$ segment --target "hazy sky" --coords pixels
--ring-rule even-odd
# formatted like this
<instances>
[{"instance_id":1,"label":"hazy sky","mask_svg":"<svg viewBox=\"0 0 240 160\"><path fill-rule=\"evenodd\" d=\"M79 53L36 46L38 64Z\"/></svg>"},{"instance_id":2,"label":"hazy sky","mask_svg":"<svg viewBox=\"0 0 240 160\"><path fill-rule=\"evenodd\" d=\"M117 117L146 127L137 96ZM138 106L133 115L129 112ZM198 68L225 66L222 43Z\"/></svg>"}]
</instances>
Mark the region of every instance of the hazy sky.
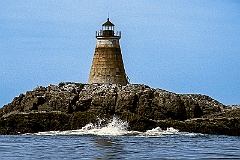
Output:
<instances>
[{"instance_id":1,"label":"hazy sky","mask_svg":"<svg viewBox=\"0 0 240 160\"><path fill-rule=\"evenodd\" d=\"M0 107L12 101L12 99L20 94L39 86L46 86L66 81L87 83L96 42L95 33L106 20L109 12L110 19L115 25L115 30L122 30L121 46L126 72L132 83L140 83L178 93L196 93L208 95L224 104L240 104L240 0L121 0L116 1L104 0L99 1L85 0L7 0L0 2Z\"/></svg>"}]
</instances>

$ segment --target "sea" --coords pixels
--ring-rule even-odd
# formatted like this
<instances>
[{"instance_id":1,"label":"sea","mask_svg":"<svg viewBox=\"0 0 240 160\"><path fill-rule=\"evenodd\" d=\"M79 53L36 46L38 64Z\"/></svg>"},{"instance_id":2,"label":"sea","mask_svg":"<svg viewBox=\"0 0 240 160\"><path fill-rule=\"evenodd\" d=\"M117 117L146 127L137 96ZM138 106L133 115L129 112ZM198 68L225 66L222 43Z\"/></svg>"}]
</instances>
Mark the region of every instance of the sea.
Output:
<instances>
[{"instance_id":1,"label":"sea","mask_svg":"<svg viewBox=\"0 0 240 160\"><path fill-rule=\"evenodd\" d=\"M32 134L30 133L19 135L0 135L0 160L13 160L52 159L66 160L81 159L92 159L96 160L115 159L240 159L240 136L213 135L194 133L180 132L174 128L170 128L163 130L159 127L143 132L133 131L129 131L127 122L125 122L115 117L107 121L99 119L99 124L88 124L82 128L77 130L40 132Z\"/></svg>"}]
</instances>

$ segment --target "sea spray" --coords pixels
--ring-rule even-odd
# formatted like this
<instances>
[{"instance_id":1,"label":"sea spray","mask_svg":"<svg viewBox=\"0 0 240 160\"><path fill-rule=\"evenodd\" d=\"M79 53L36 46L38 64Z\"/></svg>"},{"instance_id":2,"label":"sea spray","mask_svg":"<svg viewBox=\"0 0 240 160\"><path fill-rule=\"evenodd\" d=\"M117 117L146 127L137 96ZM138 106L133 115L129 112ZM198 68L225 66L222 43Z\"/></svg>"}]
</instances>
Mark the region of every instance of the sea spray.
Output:
<instances>
[{"instance_id":1,"label":"sea spray","mask_svg":"<svg viewBox=\"0 0 240 160\"><path fill-rule=\"evenodd\" d=\"M129 136L148 137L161 137L162 135L175 134L183 134L177 130L171 127L166 130L163 130L159 127L154 128L145 132L133 131L128 131L128 123L116 117L111 118L113 119L102 119L98 118L98 122L96 124L90 123L81 128L82 129L63 131L56 131L40 132L33 135L91 135L110 136Z\"/></svg>"},{"instance_id":2,"label":"sea spray","mask_svg":"<svg viewBox=\"0 0 240 160\"><path fill-rule=\"evenodd\" d=\"M116 117L111 118L113 119L102 119L98 118L98 120L96 124L90 123L81 128L82 129L63 131L57 131L39 132L34 135L108 135L117 136L126 135L130 133L132 133L132 131L128 131L127 129L128 127L128 123ZM133 132L135 132L134 130Z\"/></svg>"},{"instance_id":3,"label":"sea spray","mask_svg":"<svg viewBox=\"0 0 240 160\"><path fill-rule=\"evenodd\" d=\"M127 127L128 129L128 123L126 121L122 121L122 120L116 117L114 117L110 120L107 121L109 122L105 124L105 122L108 120L103 119L105 120L99 119L97 125L95 125L91 123L86 125L86 126L79 130L80 131L84 131L85 134L100 135L111 135L115 136L124 135L128 132Z\"/></svg>"}]
</instances>

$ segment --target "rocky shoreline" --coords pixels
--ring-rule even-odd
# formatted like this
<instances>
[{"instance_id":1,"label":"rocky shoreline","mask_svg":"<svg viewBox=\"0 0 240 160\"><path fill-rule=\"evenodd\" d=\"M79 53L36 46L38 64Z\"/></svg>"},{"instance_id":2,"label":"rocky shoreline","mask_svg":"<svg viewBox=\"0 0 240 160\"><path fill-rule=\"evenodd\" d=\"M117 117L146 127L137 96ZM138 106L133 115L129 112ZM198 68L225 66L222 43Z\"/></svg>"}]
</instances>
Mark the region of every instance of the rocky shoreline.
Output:
<instances>
[{"instance_id":1,"label":"rocky shoreline","mask_svg":"<svg viewBox=\"0 0 240 160\"><path fill-rule=\"evenodd\" d=\"M171 127L186 132L190 132L212 134L219 134L240 136L240 107L226 106L206 95L194 94L177 94L165 90L152 88L142 84L130 84L124 86L113 84L108 85L94 84L85 84L68 82L57 85L50 85L46 87L39 86L32 91L27 91L26 94L22 94L14 98L12 102L0 108L0 134L12 134L33 133L41 131L78 129L91 122L96 124L97 118L110 118L116 116L123 120L126 120L129 124L129 130L144 131L154 128L158 126L164 129Z\"/></svg>"}]
</instances>

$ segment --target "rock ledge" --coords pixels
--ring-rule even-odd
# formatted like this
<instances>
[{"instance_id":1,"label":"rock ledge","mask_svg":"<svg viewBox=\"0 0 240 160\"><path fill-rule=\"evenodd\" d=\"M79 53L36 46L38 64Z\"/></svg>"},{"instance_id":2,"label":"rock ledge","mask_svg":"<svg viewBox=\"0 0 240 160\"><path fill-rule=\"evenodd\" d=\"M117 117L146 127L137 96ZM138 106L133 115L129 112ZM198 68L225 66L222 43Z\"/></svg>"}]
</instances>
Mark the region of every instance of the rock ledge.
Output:
<instances>
[{"instance_id":1,"label":"rock ledge","mask_svg":"<svg viewBox=\"0 0 240 160\"><path fill-rule=\"evenodd\" d=\"M69 82L63 83L63 82L58 85L50 85L46 87L39 86L32 91L27 91L26 94L22 94L14 98L12 102L0 108L0 134L8 134L31 133L42 131L59 130L78 129L91 122L96 122L96 117L110 118L117 115L120 119L128 121L130 130L144 131L158 126L165 130L168 127L173 127L181 131L190 132L194 132L212 134L240 135L240 107L226 106L206 95L194 94L178 94L160 89L155 89L143 84L130 84L124 86L113 84L108 85L94 84L85 84Z\"/></svg>"}]
</instances>

